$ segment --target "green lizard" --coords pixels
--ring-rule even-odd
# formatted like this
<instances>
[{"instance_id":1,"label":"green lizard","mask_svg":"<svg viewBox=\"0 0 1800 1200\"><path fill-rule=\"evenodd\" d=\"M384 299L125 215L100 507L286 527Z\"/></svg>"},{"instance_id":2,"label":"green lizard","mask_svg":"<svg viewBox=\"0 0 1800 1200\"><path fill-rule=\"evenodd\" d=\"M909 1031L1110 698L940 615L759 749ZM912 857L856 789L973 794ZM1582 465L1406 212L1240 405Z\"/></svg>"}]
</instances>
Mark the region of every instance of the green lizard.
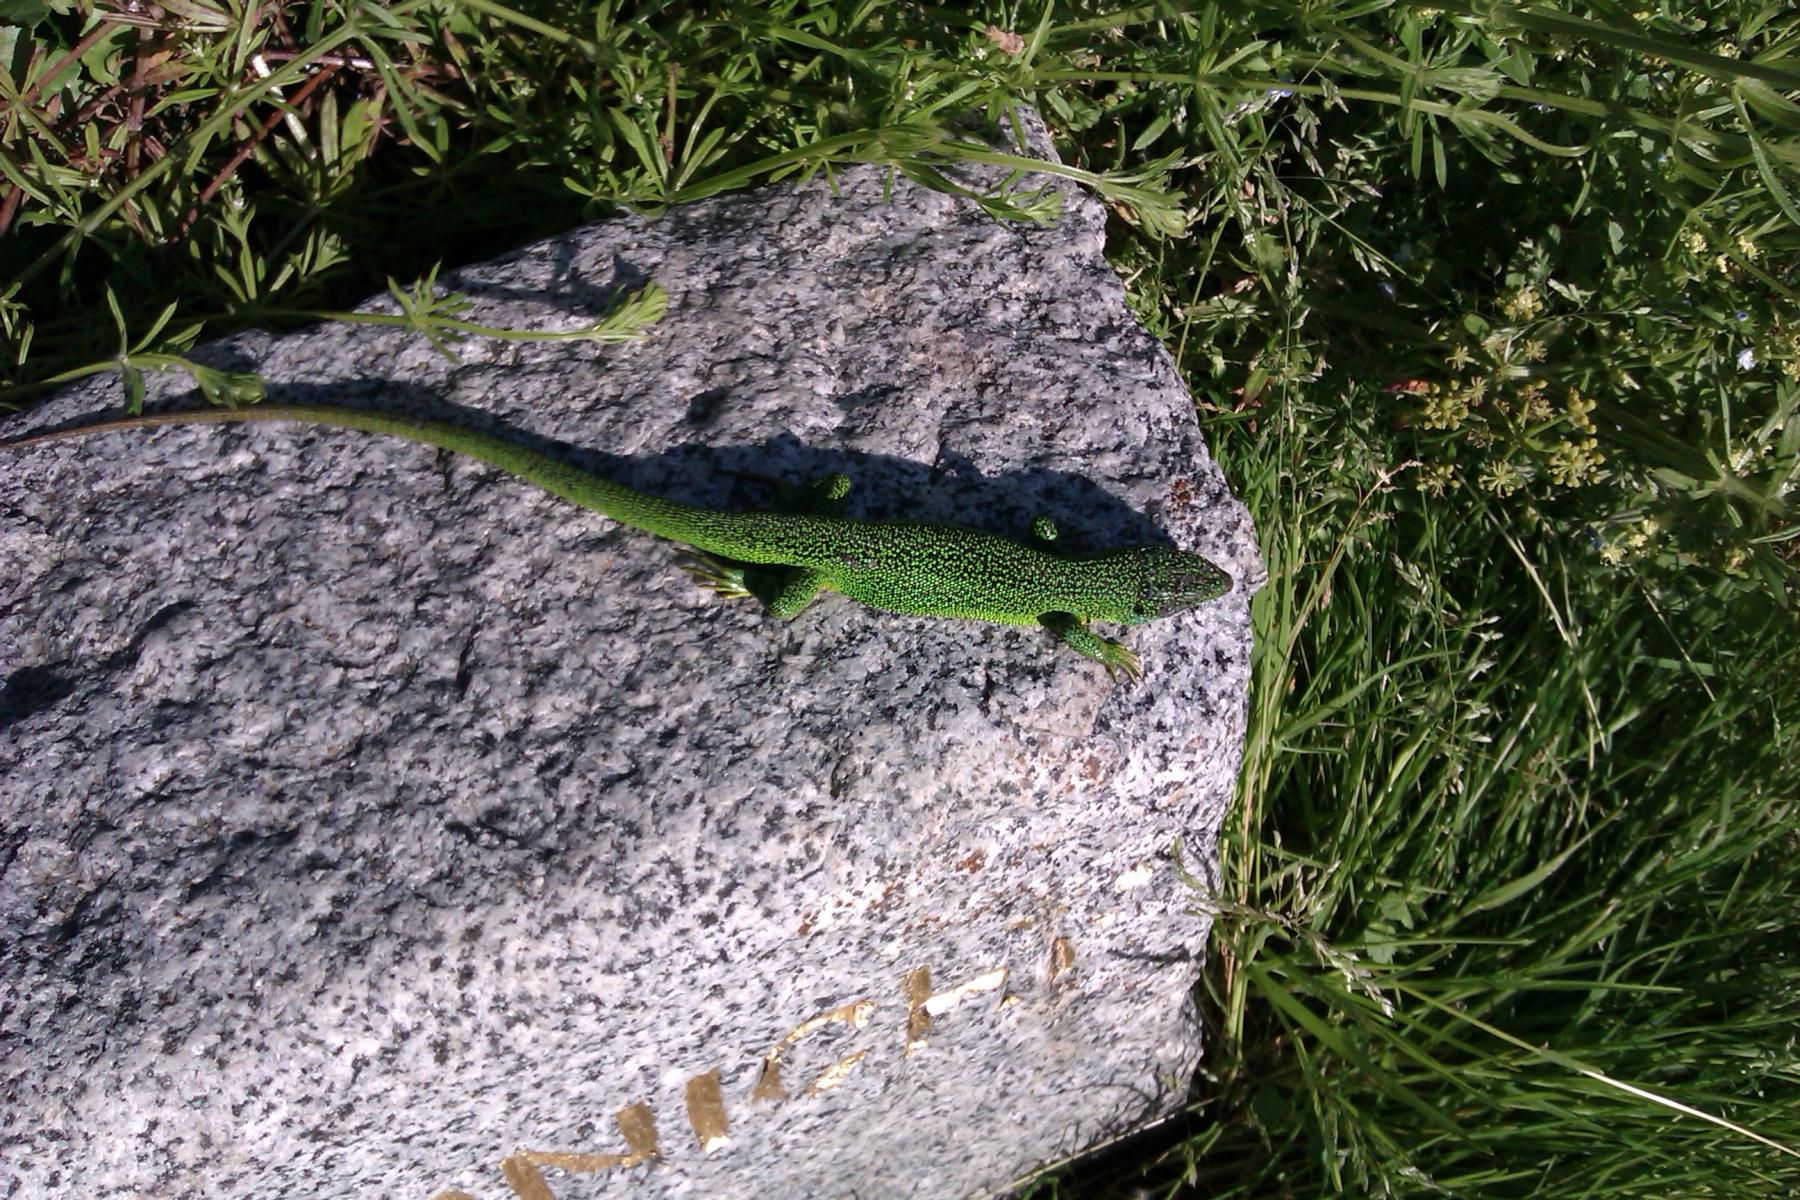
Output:
<instances>
[{"instance_id":1,"label":"green lizard","mask_svg":"<svg viewBox=\"0 0 1800 1200\"><path fill-rule=\"evenodd\" d=\"M622 523L696 549L688 567L721 596L755 596L775 618L793 618L822 590L835 591L876 608L902 613L1043 626L1075 652L1102 664L1111 676L1140 677L1139 659L1126 646L1090 631L1089 620L1133 625L1188 609L1229 591L1232 577L1204 557L1161 546L1139 545L1096 554L1068 555L1054 551L1055 526L1045 517L1033 523L1033 545L960 526L912 521L861 521L837 514L850 482L841 475L826 476L803 488L798 512L730 511L679 503L627 488L506 440L447 423L371 411L308 406L265 406L144 415L0 442L6 451L113 430L173 424L260 421L289 421L387 434L473 457Z\"/></svg>"}]
</instances>

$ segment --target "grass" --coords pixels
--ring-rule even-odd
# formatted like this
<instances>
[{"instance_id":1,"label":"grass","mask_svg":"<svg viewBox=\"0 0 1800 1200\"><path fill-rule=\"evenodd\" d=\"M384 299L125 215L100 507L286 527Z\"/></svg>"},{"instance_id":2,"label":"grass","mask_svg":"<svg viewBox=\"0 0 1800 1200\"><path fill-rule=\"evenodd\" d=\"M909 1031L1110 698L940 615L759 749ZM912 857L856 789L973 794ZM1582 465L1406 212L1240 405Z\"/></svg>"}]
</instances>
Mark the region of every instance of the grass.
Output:
<instances>
[{"instance_id":1,"label":"grass","mask_svg":"<svg viewBox=\"0 0 1800 1200\"><path fill-rule=\"evenodd\" d=\"M1259 598L1251 733L1225 845L1226 895L1194 898L1218 918L1203 996L1210 1046L1191 1112L1148 1136L1034 1186L1033 1196L1785 1196L1800 1194L1800 976L1792 929L1800 881L1800 644L1793 608L1800 435L1800 15L1777 3L1404 4L1375 0L930 6L785 0L705 5L172 3L128 9L0 0L0 256L0 377L13 404L98 365L180 370L194 341L251 324L284 327L396 284L595 218L871 161L945 188L944 165L984 152L949 122L1030 102L1048 117L1070 174L1110 206L1109 248L1140 316L1178 355L1212 445L1255 515L1271 577ZM1001 219L1043 219L1041 195L1006 189L973 198ZM454 337L454 311L421 297L407 309L424 333Z\"/></svg>"}]
</instances>

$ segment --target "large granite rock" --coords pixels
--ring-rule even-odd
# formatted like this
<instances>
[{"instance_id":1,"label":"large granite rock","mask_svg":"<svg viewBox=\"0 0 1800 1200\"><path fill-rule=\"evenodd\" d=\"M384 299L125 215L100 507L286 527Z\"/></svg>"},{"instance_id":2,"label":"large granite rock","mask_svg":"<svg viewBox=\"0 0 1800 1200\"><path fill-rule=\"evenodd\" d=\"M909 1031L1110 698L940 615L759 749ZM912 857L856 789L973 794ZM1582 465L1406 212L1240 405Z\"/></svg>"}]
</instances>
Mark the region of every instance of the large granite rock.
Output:
<instances>
[{"instance_id":1,"label":"large granite rock","mask_svg":"<svg viewBox=\"0 0 1800 1200\"><path fill-rule=\"evenodd\" d=\"M571 233L451 278L486 324L554 330L588 322L618 289L655 278L673 301L651 339L627 346L470 340L454 364L405 331L344 325L216 343L201 358L267 376L272 398L400 409L489 427L645 489L709 503L765 500L737 471L799 478L847 470L856 515L960 520L1020 536L1044 512L1076 547L1167 536L1226 565L1238 588L1197 612L1132 631L1148 678L1125 688L1035 631L881 614L832 596L785 625L702 591L676 567L675 550L478 464L392 439L290 426L173 428L103 436L0 459L0 1196L18 1197L960 1196L989 1190L1177 1105L1200 1051L1191 993L1208 929L1181 871L1208 878L1244 732L1249 589L1261 579L1249 523L1205 451L1170 357L1131 317L1101 253L1101 208L1075 193L1053 227L1000 224L963 202L864 170L799 187L782 186ZM0 433L70 424L119 406L116 381L72 389ZM153 385L151 406L194 403L184 379Z\"/></svg>"}]
</instances>

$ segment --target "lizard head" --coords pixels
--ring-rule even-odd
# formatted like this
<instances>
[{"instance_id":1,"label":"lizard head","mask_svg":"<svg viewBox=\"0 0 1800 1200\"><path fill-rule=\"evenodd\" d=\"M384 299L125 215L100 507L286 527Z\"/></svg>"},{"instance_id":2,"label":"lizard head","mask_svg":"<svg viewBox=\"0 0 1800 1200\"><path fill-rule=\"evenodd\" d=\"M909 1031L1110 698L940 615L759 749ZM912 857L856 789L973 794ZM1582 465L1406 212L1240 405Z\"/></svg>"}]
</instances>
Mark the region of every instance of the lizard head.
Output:
<instances>
[{"instance_id":1,"label":"lizard head","mask_svg":"<svg viewBox=\"0 0 1800 1200\"><path fill-rule=\"evenodd\" d=\"M1164 546L1142 545L1119 552L1121 576L1135 580L1136 590L1125 613L1113 618L1124 624L1134 625L1181 612L1218 597L1231 589L1234 580L1227 572L1202 556Z\"/></svg>"}]
</instances>

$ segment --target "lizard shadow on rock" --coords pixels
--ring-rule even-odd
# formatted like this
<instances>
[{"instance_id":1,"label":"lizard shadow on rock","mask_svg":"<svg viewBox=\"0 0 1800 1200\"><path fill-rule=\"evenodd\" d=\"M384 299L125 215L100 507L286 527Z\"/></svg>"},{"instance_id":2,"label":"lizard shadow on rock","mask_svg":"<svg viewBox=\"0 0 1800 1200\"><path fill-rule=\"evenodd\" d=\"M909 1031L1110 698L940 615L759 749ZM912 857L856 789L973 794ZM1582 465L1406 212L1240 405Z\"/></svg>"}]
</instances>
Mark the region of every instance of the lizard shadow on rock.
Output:
<instances>
[{"instance_id":1,"label":"lizard shadow on rock","mask_svg":"<svg viewBox=\"0 0 1800 1200\"><path fill-rule=\"evenodd\" d=\"M450 404L434 389L378 377L337 379L328 384L269 384L265 403L272 405L327 405L442 421L502 438L633 489L677 501L722 508L778 510L783 507L771 482L797 484L838 471L853 481L844 514L864 520L922 520L967 526L1029 542L1033 519L1047 516L1058 526L1057 550L1074 555L1137 543L1170 544L1170 538L1148 517L1078 473L1038 469L987 477L946 451L931 465L898 457L807 446L788 432L751 443L716 445L696 440L653 455L630 456L537 434L484 410ZM698 439L730 402L729 389L714 388L689 397L686 422ZM166 404L147 406L147 413L205 408L197 391L190 389ZM107 416L97 414L55 427L72 430ZM391 436L356 432L343 435L361 438Z\"/></svg>"},{"instance_id":2,"label":"lizard shadow on rock","mask_svg":"<svg viewBox=\"0 0 1800 1200\"><path fill-rule=\"evenodd\" d=\"M26 665L0 678L0 730L38 712L52 708L76 691L79 679L99 674L111 677L125 673L135 666L149 637L195 606L190 602L182 601L166 605L142 622L125 647L100 660L77 665L67 662Z\"/></svg>"},{"instance_id":3,"label":"lizard shadow on rock","mask_svg":"<svg viewBox=\"0 0 1800 1200\"><path fill-rule=\"evenodd\" d=\"M864 520L921 520L959 524L1028 542L1033 520L1046 515L1058 526L1057 548L1071 555L1132 544L1172 544L1154 520L1075 472L1034 470L985 477L959 456L944 454L932 465L898 457L808 446L788 432L750 443L717 445L699 441L682 443L658 454L630 456L535 434L486 412L452 405L429 390L379 381L380 407L487 432L636 490L682 502L732 509L781 509L773 483L799 484L838 471L853 481L844 514ZM730 401L729 388L713 388L689 397L686 422L698 438ZM343 385L271 387L270 403L343 403Z\"/></svg>"}]
</instances>

